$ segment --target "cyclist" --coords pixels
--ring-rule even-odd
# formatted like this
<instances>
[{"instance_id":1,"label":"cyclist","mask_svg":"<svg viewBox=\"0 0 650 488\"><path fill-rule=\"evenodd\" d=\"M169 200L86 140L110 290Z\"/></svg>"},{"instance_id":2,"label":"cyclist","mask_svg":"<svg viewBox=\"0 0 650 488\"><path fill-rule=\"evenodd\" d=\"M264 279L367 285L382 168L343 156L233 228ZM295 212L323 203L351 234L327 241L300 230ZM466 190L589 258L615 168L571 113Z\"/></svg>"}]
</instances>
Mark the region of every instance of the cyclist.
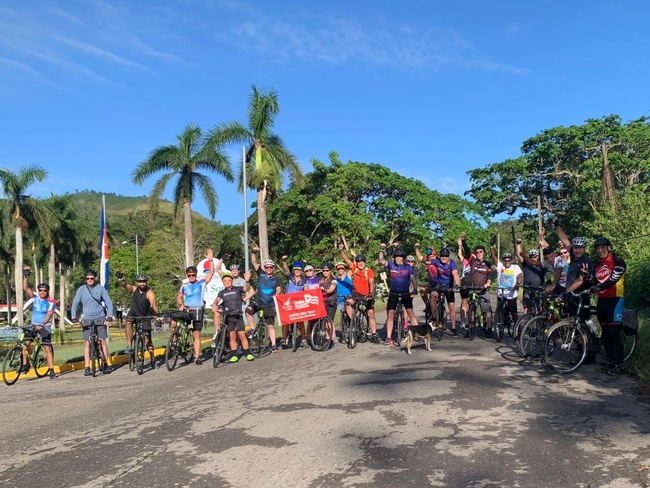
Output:
<instances>
[{"instance_id":1,"label":"cyclist","mask_svg":"<svg viewBox=\"0 0 650 488\"><path fill-rule=\"evenodd\" d=\"M246 309L246 315L250 328L249 334L253 335L255 331L254 315L259 311L263 311L264 320L267 326L271 343L272 353L279 353L276 343L275 325L275 305L273 297L281 292L280 280L274 275L275 267L275 262L269 259L265 260L261 265L258 263L256 253L259 252L259 247L254 247L251 256L251 263L258 276L258 285L256 294Z\"/></svg>"},{"instance_id":2,"label":"cyclist","mask_svg":"<svg viewBox=\"0 0 650 488\"><path fill-rule=\"evenodd\" d=\"M425 264L427 264L431 259L435 259L437 256L437 252L435 248L429 247L425 250L425 255L422 254L420 250L420 244L417 242L414 246L416 255L418 260ZM419 289L421 298L424 304L425 308L429 305L430 299L430 288L428 284L425 286L420 286ZM430 273L427 265L427 274Z\"/></svg>"},{"instance_id":3,"label":"cyclist","mask_svg":"<svg viewBox=\"0 0 650 488\"><path fill-rule=\"evenodd\" d=\"M120 271L115 272L121 286L125 288L127 292L131 294L131 305L126 319L125 330L128 345L126 349L127 355L133 352L132 344L133 336L132 326L134 322L134 317L146 317L153 313L158 314L159 312L154 291L148 287L148 279L147 275L141 273L136 276L136 286L129 284L124 278L124 274ZM140 319L140 323L143 328L147 350L149 351L151 368L155 370L155 364L154 347L152 341L152 324L151 319Z\"/></svg>"},{"instance_id":4,"label":"cyclist","mask_svg":"<svg viewBox=\"0 0 650 488\"><path fill-rule=\"evenodd\" d=\"M215 327L218 333L221 321L221 314L225 312L225 321L229 339L230 347L232 354L229 362L234 363L239 361L239 357L236 352L237 350L237 338L239 338L244 356L249 361L254 360L254 356L250 352L248 340L242 315L242 306L244 297L250 289L250 271L244 273L243 279L245 283L243 287L234 285L234 279L231 272L227 271L220 274L225 288L219 291L215 299L212 304L212 308L214 315ZM216 339L216 332L214 339Z\"/></svg>"},{"instance_id":5,"label":"cyclist","mask_svg":"<svg viewBox=\"0 0 650 488\"><path fill-rule=\"evenodd\" d=\"M385 345L389 345L393 344L392 336L394 316L397 304L400 297L404 308L411 321L414 326L418 325L417 319L414 313L411 292L413 289L417 294L417 279L414 270L412 266L404 262L405 254L404 249L397 247L393 252L393 262L388 262L385 258L386 243L380 244L379 259L379 263L388 269L390 277L387 310L386 335Z\"/></svg>"},{"instance_id":6,"label":"cyclist","mask_svg":"<svg viewBox=\"0 0 650 488\"><path fill-rule=\"evenodd\" d=\"M470 276L470 286L484 289L478 293L481 303L481 308L485 315L487 328L486 333L487 338L492 338L492 312L490 300L490 294L489 290L491 286L492 263L485 259L485 247L482 245L477 245L469 258ZM496 242L491 242L490 245L493 246Z\"/></svg>"},{"instance_id":7,"label":"cyclist","mask_svg":"<svg viewBox=\"0 0 650 488\"><path fill-rule=\"evenodd\" d=\"M460 327L465 329L466 323L466 318L469 307L469 289L466 287L471 286L471 280L469 259L472 253L466 241L466 233L462 232L458 240L458 248L457 255L462 264L462 272L460 272L460 278L461 286L460 290L461 304L460 316L461 320Z\"/></svg>"},{"instance_id":8,"label":"cyclist","mask_svg":"<svg viewBox=\"0 0 650 488\"><path fill-rule=\"evenodd\" d=\"M516 239L516 251L523 268L524 278L524 292L522 300L524 314L529 313L532 309L532 305L533 295L527 287L540 287L544 285L545 281L545 276L548 271L555 273L555 269L545 260L541 262L539 250L535 249L531 249L526 253L523 251L521 239Z\"/></svg>"},{"instance_id":9,"label":"cyclist","mask_svg":"<svg viewBox=\"0 0 650 488\"><path fill-rule=\"evenodd\" d=\"M337 289L338 287L336 278L333 277L332 272L333 265L328 262L321 263L321 270L322 276L319 280L319 287L322 292L327 315L332 325L331 336L331 347L334 347L334 341L336 337L335 321L335 316L337 308L338 296Z\"/></svg>"},{"instance_id":10,"label":"cyclist","mask_svg":"<svg viewBox=\"0 0 650 488\"><path fill-rule=\"evenodd\" d=\"M457 287L461 284L456 263L450 257L451 253L448 248L442 248L439 253L439 257L431 259L426 263L429 275L430 302L429 303L432 313L435 314L439 294L442 293L446 299L449 310L452 332L453 337L457 337L456 322L455 299L455 292L451 289L452 285Z\"/></svg>"},{"instance_id":11,"label":"cyclist","mask_svg":"<svg viewBox=\"0 0 650 488\"><path fill-rule=\"evenodd\" d=\"M40 283L37 287L37 294L32 290L28 282L28 277L31 273L30 267L23 267L23 289L29 298L33 300L32 309L31 330L25 332L25 344L27 349L31 352L31 339L35 338L36 334L41 335L41 343L45 352L49 370L48 373L50 379L55 379L53 352L51 337L52 320L56 309L56 301L49 296L50 286L45 283ZM27 359L27 352L23 350L22 365L22 372L25 373L29 370Z\"/></svg>"},{"instance_id":12,"label":"cyclist","mask_svg":"<svg viewBox=\"0 0 650 488\"><path fill-rule=\"evenodd\" d=\"M354 264L348 257L343 245L338 245L344 260L350 268L353 285L353 291L350 300L346 300L346 310L348 317L352 317L353 304L355 299L363 299L366 305L368 320L372 335L370 340L376 343L380 342L377 333L377 328L374 307L375 275L372 269L367 266L366 261L366 256L363 254L356 254Z\"/></svg>"},{"instance_id":13,"label":"cyclist","mask_svg":"<svg viewBox=\"0 0 650 488\"><path fill-rule=\"evenodd\" d=\"M337 309L349 319L347 315L345 303L345 298L353 293L353 285L351 272L346 270L346 266L344 262L337 262L335 265L337 273L336 281L337 287ZM341 341L343 343L346 339L342 334Z\"/></svg>"},{"instance_id":14,"label":"cyclist","mask_svg":"<svg viewBox=\"0 0 650 488\"><path fill-rule=\"evenodd\" d=\"M282 265L287 281L286 294L304 291L307 287L308 283L306 278L303 274L304 266L301 261L295 261L292 266L291 273L286 261L287 257L285 254L282 258ZM282 324L283 338L281 341L281 345L288 346L288 341L290 330L293 324ZM306 339L305 327L304 322L298 322L297 325L301 335L301 347L307 347L308 343Z\"/></svg>"},{"instance_id":15,"label":"cyclist","mask_svg":"<svg viewBox=\"0 0 650 488\"><path fill-rule=\"evenodd\" d=\"M96 283L97 271L90 269L85 272L85 285L80 286L77 290L71 308L71 318L74 323L78 323L77 314L78 308L81 303L82 309L82 313L84 320L94 321L101 321L102 325L97 325L97 331L98 339L104 355L104 358L108 358L108 349L106 341L108 334L107 326L109 322L113 320L113 304L107 291L100 285ZM85 369L84 376L91 376L90 363L90 344L91 326L83 326L84 352ZM113 371L105 364L103 370L104 374L109 374Z\"/></svg>"},{"instance_id":16,"label":"cyclist","mask_svg":"<svg viewBox=\"0 0 650 488\"><path fill-rule=\"evenodd\" d=\"M518 321L517 304L517 297L518 289L522 284L524 279L524 275L520 267L513 263L513 255L507 252L502 254L502 261L498 260L495 249L491 245L490 250L493 261L497 263L497 279L498 287L497 296L505 298L507 305L507 310L511 313L513 326ZM501 321L505 321L505 317L501 317Z\"/></svg>"},{"instance_id":17,"label":"cyclist","mask_svg":"<svg viewBox=\"0 0 650 488\"><path fill-rule=\"evenodd\" d=\"M204 299L205 289L207 285L211 280L214 274L213 249L207 249L206 255L209 265L209 272L201 279L197 279L197 270L196 266L190 266L186 268L187 281L183 283L177 295L176 299L179 309L183 311L187 310L193 327L193 336L195 360L196 365L202 365L203 361L200 357L201 351L201 333L203 326L203 319L205 304ZM176 324L173 320L170 324L173 330Z\"/></svg>"},{"instance_id":18,"label":"cyclist","mask_svg":"<svg viewBox=\"0 0 650 488\"><path fill-rule=\"evenodd\" d=\"M540 243L544 249L543 253L545 257L553 266L556 271L555 274L554 287L551 291L547 289L547 293L552 293L556 295L559 295L566 291L566 277L568 273L568 268L570 259L568 250L560 243L560 247L559 252L556 253L553 246L548 243L545 238L546 230L542 226L540 234ZM552 254L545 250L553 250Z\"/></svg>"},{"instance_id":19,"label":"cyclist","mask_svg":"<svg viewBox=\"0 0 650 488\"><path fill-rule=\"evenodd\" d=\"M610 239L604 237L598 237L594 242L599 261L595 268L594 276L596 284L591 288L592 293L598 293L597 310L597 317L602 330L602 340L609 364L598 370L613 375L622 375L625 371L623 364L624 358L624 347L621 334L624 306L626 262L612 252Z\"/></svg>"}]
</instances>

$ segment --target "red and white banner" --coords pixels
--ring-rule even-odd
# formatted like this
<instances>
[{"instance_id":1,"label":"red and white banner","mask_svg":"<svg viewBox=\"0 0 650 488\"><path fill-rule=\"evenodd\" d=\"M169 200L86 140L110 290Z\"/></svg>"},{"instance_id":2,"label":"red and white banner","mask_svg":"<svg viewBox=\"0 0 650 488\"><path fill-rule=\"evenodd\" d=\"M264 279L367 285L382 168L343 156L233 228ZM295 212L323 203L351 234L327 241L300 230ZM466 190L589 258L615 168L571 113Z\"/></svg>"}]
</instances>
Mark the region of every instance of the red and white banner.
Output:
<instances>
[{"instance_id":1,"label":"red and white banner","mask_svg":"<svg viewBox=\"0 0 650 488\"><path fill-rule=\"evenodd\" d=\"M280 325L287 325L292 323L321 318L326 316L327 314L322 294L320 290L306 290L304 291L274 296L277 314Z\"/></svg>"}]
</instances>

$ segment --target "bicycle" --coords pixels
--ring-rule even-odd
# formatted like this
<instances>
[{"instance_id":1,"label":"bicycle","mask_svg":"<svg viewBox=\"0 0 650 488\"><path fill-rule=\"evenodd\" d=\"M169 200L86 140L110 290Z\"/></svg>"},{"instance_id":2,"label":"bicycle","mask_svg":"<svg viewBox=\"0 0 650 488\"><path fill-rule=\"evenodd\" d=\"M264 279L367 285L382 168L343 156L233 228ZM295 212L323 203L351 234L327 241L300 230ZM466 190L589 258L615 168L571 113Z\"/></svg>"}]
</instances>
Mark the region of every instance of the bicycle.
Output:
<instances>
[{"instance_id":1,"label":"bicycle","mask_svg":"<svg viewBox=\"0 0 650 488\"><path fill-rule=\"evenodd\" d=\"M502 295L497 295L497 304L495 312L494 335L496 342L502 342L504 335L504 330L508 329L510 337L512 337L512 332L513 322L511 319L511 313L508 307L508 299ZM508 288L497 288L497 293L499 290L503 293L512 289Z\"/></svg>"},{"instance_id":2,"label":"bicycle","mask_svg":"<svg viewBox=\"0 0 650 488\"><path fill-rule=\"evenodd\" d=\"M133 323L135 328L133 343L133 349L129 355L129 370L133 371L137 369L138 376L144 373L145 355L148 351L147 344L147 336L151 341L151 335L153 332L153 326L151 330L144 330L143 323L148 320L151 323L153 316L135 316L127 318L133 319ZM150 354L151 359L150 364L151 369L155 369L155 357L153 357L153 353Z\"/></svg>"},{"instance_id":3,"label":"bicycle","mask_svg":"<svg viewBox=\"0 0 650 488\"><path fill-rule=\"evenodd\" d=\"M85 319L81 321L83 327L90 327L89 348L90 369L93 377L96 377L97 372L99 371L106 374L108 370L107 358L105 356L98 336L97 327L107 324L105 319L97 320L87 320Z\"/></svg>"},{"instance_id":4,"label":"bicycle","mask_svg":"<svg viewBox=\"0 0 650 488\"><path fill-rule=\"evenodd\" d=\"M367 297L356 298L351 295L348 295L345 300L349 299L353 300L353 312L349 327L347 331L347 345L349 349L355 349L357 342L366 342L369 331L369 325L366 305Z\"/></svg>"},{"instance_id":5,"label":"bicycle","mask_svg":"<svg viewBox=\"0 0 650 488\"><path fill-rule=\"evenodd\" d=\"M213 363L213 367L217 368L222 361L226 347L226 338L228 334L226 326L227 317L227 313L223 308L221 311L221 321L211 345Z\"/></svg>"},{"instance_id":6,"label":"bicycle","mask_svg":"<svg viewBox=\"0 0 650 488\"><path fill-rule=\"evenodd\" d=\"M310 336L311 349L318 352L329 350L332 342L332 337L333 325L329 317L325 316L316 320L311 327Z\"/></svg>"},{"instance_id":7,"label":"bicycle","mask_svg":"<svg viewBox=\"0 0 650 488\"><path fill-rule=\"evenodd\" d=\"M469 302L467 314L467 337L470 341L474 339L477 326L485 329L486 325L486 318L482 308L482 298L479 292L486 289L482 287L465 287L469 292L468 302Z\"/></svg>"},{"instance_id":8,"label":"bicycle","mask_svg":"<svg viewBox=\"0 0 650 488\"><path fill-rule=\"evenodd\" d=\"M23 361L22 363L23 353L27 354L27 366L34 369L37 377L42 378L46 376L49 369L45 352L41 343L41 337L37 332L33 339L29 339L32 344L28 347L25 340L25 333L34 329L31 327L23 327L15 346L8 351L4 358L2 369L4 383L9 386L14 385L22 373ZM33 348L29 353L29 347Z\"/></svg>"},{"instance_id":9,"label":"bicycle","mask_svg":"<svg viewBox=\"0 0 650 488\"><path fill-rule=\"evenodd\" d=\"M514 325L511 333L510 327L508 331L510 337L514 337L518 341L523 327L529 320L545 313L546 309L546 296L545 287L541 286L530 286L524 285L524 293L529 290L532 291L531 301L532 305L529 312L520 316Z\"/></svg>"},{"instance_id":10,"label":"bicycle","mask_svg":"<svg viewBox=\"0 0 650 488\"><path fill-rule=\"evenodd\" d=\"M447 287L439 287L433 291L438 291L437 295L435 311L433 318L434 332L438 341L442 340L444 333L447 315L447 311L445 306L446 300L446 292L451 291L453 292L453 288Z\"/></svg>"},{"instance_id":11,"label":"bicycle","mask_svg":"<svg viewBox=\"0 0 650 488\"><path fill-rule=\"evenodd\" d=\"M189 311L182 311L179 310L166 313L171 319L177 321L176 326L171 332L167 344L165 355L165 361L168 371L173 371L176 367L179 355L182 355L186 365L192 363L194 356L194 349L192 317Z\"/></svg>"},{"instance_id":12,"label":"bicycle","mask_svg":"<svg viewBox=\"0 0 650 488\"><path fill-rule=\"evenodd\" d=\"M262 357L262 355L270 353L270 338L268 332L267 326L264 319L263 310L260 310L257 314L257 324L253 332L249 334L249 346L251 353L256 359Z\"/></svg>"},{"instance_id":13,"label":"bicycle","mask_svg":"<svg viewBox=\"0 0 650 488\"><path fill-rule=\"evenodd\" d=\"M393 325L393 329L395 336L395 341L397 345L401 344L407 337L408 329L404 327L404 320L405 310L403 306L402 299L403 293L397 293L397 302L394 314Z\"/></svg>"},{"instance_id":14,"label":"bicycle","mask_svg":"<svg viewBox=\"0 0 650 488\"><path fill-rule=\"evenodd\" d=\"M536 359L543 355L543 346L545 335L551 326L559 321L564 312L564 307L561 298L557 297L549 297L542 312L536 316L532 317L526 322L521 329L517 343L520 355L525 358Z\"/></svg>"},{"instance_id":15,"label":"bicycle","mask_svg":"<svg viewBox=\"0 0 650 488\"><path fill-rule=\"evenodd\" d=\"M556 373L563 374L568 374L579 368L586 358L587 353L588 335L587 326L580 317L585 298L589 296L589 289L581 292L566 292L572 296L578 298L574 314L568 318L558 322L548 329L544 337L543 363Z\"/></svg>"}]
</instances>

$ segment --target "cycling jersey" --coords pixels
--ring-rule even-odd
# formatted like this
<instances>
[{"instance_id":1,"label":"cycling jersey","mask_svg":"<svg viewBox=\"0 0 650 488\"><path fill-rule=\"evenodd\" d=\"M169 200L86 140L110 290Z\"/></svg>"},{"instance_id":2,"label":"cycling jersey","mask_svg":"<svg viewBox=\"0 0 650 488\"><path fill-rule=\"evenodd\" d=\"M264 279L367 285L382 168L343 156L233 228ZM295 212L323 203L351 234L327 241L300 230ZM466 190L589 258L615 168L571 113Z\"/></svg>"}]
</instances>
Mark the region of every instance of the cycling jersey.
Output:
<instances>
[{"instance_id":1,"label":"cycling jersey","mask_svg":"<svg viewBox=\"0 0 650 488\"><path fill-rule=\"evenodd\" d=\"M225 310L228 315L241 315L242 311L242 296L244 292L244 288L239 286L232 286L229 288L224 288L218 292L217 297L221 298L220 304Z\"/></svg>"},{"instance_id":2,"label":"cycling jersey","mask_svg":"<svg viewBox=\"0 0 650 488\"><path fill-rule=\"evenodd\" d=\"M483 287L488 280L492 271L492 265L490 261L484 260L479 260L472 255L469 261L470 269L471 282L471 286L478 287Z\"/></svg>"},{"instance_id":3,"label":"cycling jersey","mask_svg":"<svg viewBox=\"0 0 650 488\"><path fill-rule=\"evenodd\" d=\"M34 294L33 301L33 305L32 324L41 325L41 324L47 327L50 327L52 323L52 319L47 323L43 323L49 311L54 311L56 308L56 301L49 296L43 299Z\"/></svg>"},{"instance_id":4,"label":"cycling jersey","mask_svg":"<svg viewBox=\"0 0 650 488\"><path fill-rule=\"evenodd\" d=\"M570 250L571 260L567 274L566 285L568 289L581 275L583 265L586 264L588 277L593 276L593 264L589 256L585 253L580 260L576 259L573 253L572 247ZM590 287L590 279L588 278L583 281L582 285L574 292L584 291Z\"/></svg>"},{"instance_id":5,"label":"cycling jersey","mask_svg":"<svg viewBox=\"0 0 650 488\"><path fill-rule=\"evenodd\" d=\"M351 270L353 274L353 290L360 295L366 296L371 293L370 286L370 279L374 279L375 277L373 270L367 266L360 270L355 262L352 266Z\"/></svg>"},{"instance_id":6,"label":"cycling jersey","mask_svg":"<svg viewBox=\"0 0 650 488\"><path fill-rule=\"evenodd\" d=\"M344 298L352 293L353 289L353 285L352 280L346 272L343 279L341 279L338 277L336 278L337 284L337 293L338 297L337 299L339 304L344 304Z\"/></svg>"},{"instance_id":7,"label":"cycling jersey","mask_svg":"<svg viewBox=\"0 0 650 488\"><path fill-rule=\"evenodd\" d=\"M438 257L430 260L427 264L429 275L429 284L433 286L437 284L444 287L448 287L453 285L452 279L453 271L457 271L457 267L456 262L450 259L445 265Z\"/></svg>"},{"instance_id":8,"label":"cycling jersey","mask_svg":"<svg viewBox=\"0 0 650 488\"><path fill-rule=\"evenodd\" d=\"M500 260L497 264L498 284L499 289L498 292L498 296L502 296L508 299L513 299L517 297L517 290L513 288L517 285L517 277L522 274L521 268L517 265L511 265L510 267L506 268Z\"/></svg>"},{"instance_id":9,"label":"cycling jersey","mask_svg":"<svg viewBox=\"0 0 650 488\"><path fill-rule=\"evenodd\" d=\"M179 291L183 296L183 302L186 308L200 308L204 306L204 294L207 284L202 277L193 282L184 283L181 287Z\"/></svg>"},{"instance_id":10,"label":"cycling jersey","mask_svg":"<svg viewBox=\"0 0 650 488\"><path fill-rule=\"evenodd\" d=\"M297 277L292 273L284 275L287 277L287 284L286 293L294 293L306 289L307 282L306 278L302 275Z\"/></svg>"},{"instance_id":11,"label":"cycling jersey","mask_svg":"<svg viewBox=\"0 0 650 488\"><path fill-rule=\"evenodd\" d=\"M411 276L415 275L415 272L412 266L407 264L399 265L393 262L389 262L385 267L389 270L390 280L389 286L391 292L402 293L408 293L410 290Z\"/></svg>"},{"instance_id":12,"label":"cycling jersey","mask_svg":"<svg viewBox=\"0 0 650 488\"><path fill-rule=\"evenodd\" d=\"M257 299L264 305L274 305L273 297L276 292L276 288L280 286L279 279L274 275L268 276L260 267L257 271L258 275L258 286L256 294Z\"/></svg>"},{"instance_id":13,"label":"cycling jersey","mask_svg":"<svg viewBox=\"0 0 650 488\"><path fill-rule=\"evenodd\" d=\"M320 286L320 279L317 275L312 277L307 277L306 280L306 284L305 289L318 289Z\"/></svg>"},{"instance_id":14,"label":"cycling jersey","mask_svg":"<svg viewBox=\"0 0 650 488\"><path fill-rule=\"evenodd\" d=\"M334 277L330 275L328 278L323 278L319 279L319 286L322 286L322 290L323 298L326 303L331 303L335 304L338 300L337 290L338 288L338 282L333 293L329 294L328 295L327 291L335 281Z\"/></svg>"},{"instance_id":15,"label":"cycling jersey","mask_svg":"<svg viewBox=\"0 0 650 488\"><path fill-rule=\"evenodd\" d=\"M624 260L609 254L605 259L601 259L595 269L594 275L597 285L600 290L597 295L599 299L607 298L624 297L626 264Z\"/></svg>"},{"instance_id":16,"label":"cycling jersey","mask_svg":"<svg viewBox=\"0 0 650 488\"><path fill-rule=\"evenodd\" d=\"M535 266L525 261L523 263L524 285L529 286L541 286L544 282L544 278L546 273L549 269L550 264L547 262L542 263L542 267Z\"/></svg>"}]
</instances>

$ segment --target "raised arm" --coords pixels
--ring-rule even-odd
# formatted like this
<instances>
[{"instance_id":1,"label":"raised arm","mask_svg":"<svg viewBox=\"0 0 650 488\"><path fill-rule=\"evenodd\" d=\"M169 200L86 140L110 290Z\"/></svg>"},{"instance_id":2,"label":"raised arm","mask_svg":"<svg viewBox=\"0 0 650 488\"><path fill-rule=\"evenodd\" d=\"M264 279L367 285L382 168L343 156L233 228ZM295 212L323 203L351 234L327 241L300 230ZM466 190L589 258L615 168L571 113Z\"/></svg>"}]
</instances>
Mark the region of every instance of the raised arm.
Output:
<instances>
[{"instance_id":1,"label":"raised arm","mask_svg":"<svg viewBox=\"0 0 650 488\"><path fill-rule=\"evenodd\" d=\"M539 234L540 242L540 243L543 248L550 247L546 239L545 240L546 229L542 226Z\"/></svg>"},{"instance_id":2,"label":"raised arm","mask_svg":"<svg viewBox=\"0 0 650 488\"><path fill-rule=\"evenodd\" d=\"M213 259L214 258L212 249L208 248L206 252L206 258L208 259L209 265L209 269L208 273L204 276L204 281L206 284L209 283L213 276L215 271Z\"/></svg>"},{"instance_id":3,"label":"raised arm","mask_svg":"<svg viewBox=\"0 0 650 488\"><path fill-rule=\"evenodd\" d=\"M128 282L124 279L124 275L121 271L117 270L115 274L118 279L118 283L122 286L131 294L132 294L135 289L135 287L127 283Z\"/></svg>"},{"instance_id":4,"label":"raised arm","mask_svg":"<svg viewBox=\"0 0 650 488\"><path fill-rule=\"evenodd\" d=\"M345 250L345 248L343 244L339 244L339 249L344 260L349 268L352 268L353 264L354 264L350 258L348 256Z\"/></svg>"},{"instance_id":5,"label":"raised arm","mask_svg":"<svg viewBox=\"0 0 650 488\"><path fill-rule=\"evenodd\" d=\"M283 254L281 258L283 271L285 275L289 275L290 274L290 270L287 263L288 256Z\"/></svg>"},{"instance_id":6,"label":"raised arm","mask_svg":"<svg viewBox=\"0 0 650 488\"><path fill-rule=\"evenodd\" d=\"M223 273L222 267L223 263L223 258L219 258L215 266L215 270L217 274L221 277Z\"/></svg>"},{"instance_id":7,"label":"raised arm","mask_svg":"<svg viewBox=\"0 0 650 488\"><path fill-rule=\"evenodd\" d=\"M499 261L494 245L491 241L490 243L490 251L491 257L494 263L498 263Z\"/></svg>"},{"instance_id":8,"label":"raised arm","mask_svg":"<svg viewBox=\"0 0 650 488\"><path fill-rule=\"evenodd\" d=\"M415 252L416 256L421 262L425 263L429 260L421 253L420 249L420 245L421 244L417 243L415 245Z\"/></svg>"},{"instance_id":9,"label":"raised arm","mask_svg":"<svg viewBox=\"0 0 650 488\"><path fill-rule=\"evenodd\" d=\"M385 258L386 243L381 243L380 246L378 261L381 265L385 267L388 265L388 261Z\"/></svg>"},{"instance_id":10,"label":"raised arm","mask_svg":"<svg viewBox=\"0 0 650 488\"><path fill-rule=\"evenodd\" d=\"M251 265L255 271L259 273L260 264L258 263L257 258L257 253L259 252L260 248L256 246L251 248Z\"/></svg>"},{"instance_id":11,"label":"raised arm","mask_svg":"<svg viewBox=\"0 0 650 488\"><path fill-rule=\"evenodd\" d=\"M564 247L568 250L571 248L571 243L568 237L564 231L559 224L559 222L557 218L554 219L555 230L558 236Z\"/></svg>"},{"instance_id":12,"label":"raised arm","mask_svg":"<svg viewBox=\"0 0 650 488\"><path fill-rule=\"evenodd\" d=\"M23 269L23 289L29 298L33 298L34 297L34 293L30 286L28 281L28 277L31 273L31 271L29 267L25 266Z\"/></svg>"}]
</instances>

